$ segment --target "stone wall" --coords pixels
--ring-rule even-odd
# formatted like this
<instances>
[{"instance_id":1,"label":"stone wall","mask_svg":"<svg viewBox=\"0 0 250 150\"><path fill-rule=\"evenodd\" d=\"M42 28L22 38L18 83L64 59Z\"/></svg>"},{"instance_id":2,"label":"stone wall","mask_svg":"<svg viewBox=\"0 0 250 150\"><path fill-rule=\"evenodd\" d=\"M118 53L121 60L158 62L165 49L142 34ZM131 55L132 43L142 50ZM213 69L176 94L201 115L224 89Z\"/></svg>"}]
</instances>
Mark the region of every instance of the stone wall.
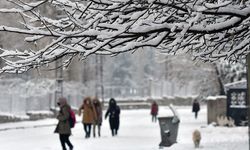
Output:
<instances>
[{"instance_id":1,"label":"stone wall","mask_svg":"<svg viewBox=\"0 0 250 150\"><path fill-rule=\"evenodd\" d=\"M132 99L121 100L117 99L117 103L120 107L122 109L150 109L152 101L156 100L160 107L161 106L168 106L171 104L178 106L191 106L192 104L193 98L191 97L172 97L174 98L150 99L136 99L138 100ZM10 122L14 122L28 120L37 120L47 118L51 118L55 117L55 114L57 114L56 110L52 110L48 111L44 110L40 110L36 111L30 111L26 112L25 116L27 116L25 118L16 116L17 115L4 115L0 116L0 123ZM105 101L104 106L104 111L107 109L108 105L108 101Z\"/></svg>"},{"instance_id":2,"label":"stone wall","mask_svg":"<svg viewBox=\"0 0 250 150\"><path fill-rule=\"evenodd\" d=\"M1 123L16 122L29 120L29 117L27 116L16 116L8 114L1 114L0 117L0 123Z\"/></svg>"},{"instance_id":3,"label":"stone wall","mask_svg":"<svg viewBox=\"0 0 250 150\"><path fill-rule=\"evenodd\" d=\"M226 116L227 110L227 100L225 96L221 96L219 97L211 97L206 100L208 100L207 103L207 120L208 124L212 123L213 122L217 123L218 125L217 118L222 116Z\"/></svg>"},{"instance_id":4,"label":"stone wall","mask_svg":"<svg viewBox=\"0 0 250 150\"><path fill-rule=\"evenodd\" d=\"M176 106L191 106L193 101L195 97L166 97L162 98L157 98L139 99L125 99L121 100L117 99L117 103L120 107L122 109L148 109L150 108L153 101L155 101L157 102L159 106L168 106L171 104L175 105ZM108 105L108 101L105 101L104 105L104 109L107 109ZM200 103L203 104L203 102Z\"/></svg>"},{"instance_id":5,"label":"stone wall","mask_svg":"<svg viewBox=\"0 0 250 150\"><path fill-rule=\"evenodd\" d=\"M150 99L146 100L151 103L154 100L160 105L167 106L171 104L178 106L188 106L192 105L193 100L197 97L164 97L160 99Z\"/></svg>"}]
</instances>

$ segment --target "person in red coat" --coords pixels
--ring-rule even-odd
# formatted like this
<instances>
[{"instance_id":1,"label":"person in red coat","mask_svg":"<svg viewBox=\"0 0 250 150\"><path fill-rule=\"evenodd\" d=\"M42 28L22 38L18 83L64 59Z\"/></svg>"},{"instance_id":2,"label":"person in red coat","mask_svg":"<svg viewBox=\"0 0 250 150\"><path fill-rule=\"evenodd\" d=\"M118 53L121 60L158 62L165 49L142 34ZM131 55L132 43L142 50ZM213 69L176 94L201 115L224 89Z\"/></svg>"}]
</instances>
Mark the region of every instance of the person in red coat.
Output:
<instances>
[{"instance_id":1,"label":"person in red coat","mask_svg":"<svg viewBox=\"0 0 250 150\"><path fill-rule=\"evenodd\" d=\"M158 103L157 105L156 101L153 101L153 102L151 106L151 112L152 118L152 122L157 122L158 108Z\"/></svg>"}]
</instances>

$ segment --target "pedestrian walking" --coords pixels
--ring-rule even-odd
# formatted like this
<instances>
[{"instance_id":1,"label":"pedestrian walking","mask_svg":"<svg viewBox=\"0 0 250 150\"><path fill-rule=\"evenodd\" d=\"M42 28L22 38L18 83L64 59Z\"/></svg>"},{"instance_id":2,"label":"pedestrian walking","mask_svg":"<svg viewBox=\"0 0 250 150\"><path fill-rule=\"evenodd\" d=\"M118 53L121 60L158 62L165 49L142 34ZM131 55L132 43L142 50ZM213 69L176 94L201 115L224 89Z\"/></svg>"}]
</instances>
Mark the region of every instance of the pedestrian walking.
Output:
<instances>
[{"instance_id":1,"label":"pedestrian walking","mask_svg":"<svg viewBox=\"0 0 250 150\"><path fill-rule=\"evenodd\" d=\"M158 109L158 105L156 101L153 101L151 107L152 123L153 122L157 122Z\"/></svg>"},{"instance_id":2,"label":"pedestrian walking","mask_svg":"<svg viewBox=\"0 0 250 150\"><path fill-rule=\"evenodd\" d=\"M93 137L97 136L96 135L96 126L97 128L98 135L99 137L101 136L101 132L102 118L102 107L101 103L97 97L94 97L93 99L93 103L94 109L96 112L96 120L94 121L93 128Z\"/></svg>"},{"instance_id":3,"label":"pedestrian walking","mask_svg":"<svg viewBox=\"0 0 250 150\"><path fill-rule=\"evenodd\" d=\"M109 116L110 129L111 129L112 136L114 136L118 134L118 131L120 123L120 108L117 104L115 99L113 98L111 98L109 102L109 106L105 115L105 119Z\"/></svg>"},{"instance_id":4,"label":"pedestrian walking","mask_svg":"<svg viewBox=\"0 0 250 150\"><path fill-rule=\"evenodd\" d=\"M199 118L198 117L198 113L200 110L200 105L197 99L195 99L192 106L192 112L196 113L195 114L195 119Z\"/></svg>"},{"instance_id":5,"label":"pedestrian walking","mask_svg":"<svg viewBox=\"0 0 250 150\"><path fill-rule=\"evenodd\" d=\"M96 113L90 97L86 97L83 101L83 103L80 107L78 111L78 114L80 117L83 112L83 116L82 121L85 133L85 138L89 138L90 137L91 129L92 125L96 119Z\"/></svg>"},{"instance_id":6,"label":"pedestrian walking","mask_svg":"<svg viewBox=\"0 0 250 150\"><path fill-rule=\"evenodd\" d=\"M63 150L66 150L66 144L67 144L70 150L73 150L73 146L69 139L69 138L71 134L71 130L69 122L70 112L69 112L71 108L70 107L67 103L67 102L66 98L59 98L59 102L57 103L60 108L59 114L57 115L58 123L55 130L55 133L58 133L59 135L60 142Z\"/></svg>"}]
</instances>

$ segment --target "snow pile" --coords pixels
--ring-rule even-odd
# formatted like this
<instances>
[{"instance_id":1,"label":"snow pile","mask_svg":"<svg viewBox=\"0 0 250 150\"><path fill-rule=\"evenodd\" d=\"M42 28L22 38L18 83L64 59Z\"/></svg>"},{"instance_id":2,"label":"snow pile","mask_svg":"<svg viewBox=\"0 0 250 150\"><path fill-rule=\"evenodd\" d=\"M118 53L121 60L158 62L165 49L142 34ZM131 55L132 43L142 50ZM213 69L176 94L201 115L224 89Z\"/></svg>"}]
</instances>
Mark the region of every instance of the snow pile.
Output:
<instances>
[{"instance_id":1,"label":"snow pile","mask_svg":"<svg viewBox=\"0 0 250 150\"><path fill-rule=\"evenodd\" d=\"M29 116L25 115L17 115L1 112L0 113L0 123L13 122L21 121L28 120L29 120Z\"/></svg>"},{"instance_id":2,"label":"snow pile","mask_svg":"<svg viewBox=\"0 0 250 150\"><path fill-rule=\"evenodd\" d=\"M212 101L221 99L225 99L225 101L227 97L223 95L218 95L220 96L209 96L205 99L208 101L212 100Z\"/></svg>"},{"instance_id":3,"label":"snow pile","mask_svg":"<svg viewBox=\"0 0 250 150\"><path fill-rule=\"evenodd\" d=\"M50 111L28 111L27 114L30 118L30 120L37 120L42 119L55 117L54 113Z\"/></svg>"}]
</instances>

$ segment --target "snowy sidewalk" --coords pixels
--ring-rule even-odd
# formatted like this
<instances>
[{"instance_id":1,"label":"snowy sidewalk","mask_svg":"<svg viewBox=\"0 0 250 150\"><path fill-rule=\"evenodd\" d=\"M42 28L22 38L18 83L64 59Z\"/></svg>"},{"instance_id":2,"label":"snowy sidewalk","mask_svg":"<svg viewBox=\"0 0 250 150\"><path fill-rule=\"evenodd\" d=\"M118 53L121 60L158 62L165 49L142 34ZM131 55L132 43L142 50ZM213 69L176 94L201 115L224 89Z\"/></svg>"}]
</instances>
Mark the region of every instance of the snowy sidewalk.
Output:
<instances>
[{"instance_id":1,"label":"snowy sidewalk","mask_svg":"<svg viewBox=\"0 0 250 150\"><path fill-rule=\"evenodd\" d=\"M55 119L43 119L45 120L31 121L26 121L18 122L6 123L0 124L0 133L1 131L4 132L2 131L12 130L21 129L38 128L42 127L55 126L57 124L57 120Z\"/></svg>"},{"instance_id":2,"label":"snowy sidewalk","mask_svg":"<svg viewBox=\"0 0 250 150\"><path fill-rule=\"evenodd\" d=\"M109 129L108 120L104 120L102 127L102 137L96 138L85 139L82 124L78 123L72 131L73 133L71 140L75 147L75 150L154 150L158 150L160 141L160 131L158 123L152 123L149 111L150 110L121 110L121 124L118 136L116 137L112 137ZM191 113L191 107L176 107L181 119L177 143L170 147L163 149L172 150L190 150L194 149L192 141L192 133L194 129L199 129L202 135L201 148L203 150L248 150L248 142L247 127L240 127L232 128L207 126L206 121L206 108L202 108L201 112L197 120L194 119L193 113ZM29 121L14 123L0 124L0 130L6 128L16 128L19 130L11 130L1 131L0 145L0 149L13 150L61 150L58 135L53 133L57 119L45 119L47 120L35 121ZM168 116L173 114L167 107L160 107L160 116ZM39 126L45 126L40 128Z\"/></svg>"}]
</instances>

